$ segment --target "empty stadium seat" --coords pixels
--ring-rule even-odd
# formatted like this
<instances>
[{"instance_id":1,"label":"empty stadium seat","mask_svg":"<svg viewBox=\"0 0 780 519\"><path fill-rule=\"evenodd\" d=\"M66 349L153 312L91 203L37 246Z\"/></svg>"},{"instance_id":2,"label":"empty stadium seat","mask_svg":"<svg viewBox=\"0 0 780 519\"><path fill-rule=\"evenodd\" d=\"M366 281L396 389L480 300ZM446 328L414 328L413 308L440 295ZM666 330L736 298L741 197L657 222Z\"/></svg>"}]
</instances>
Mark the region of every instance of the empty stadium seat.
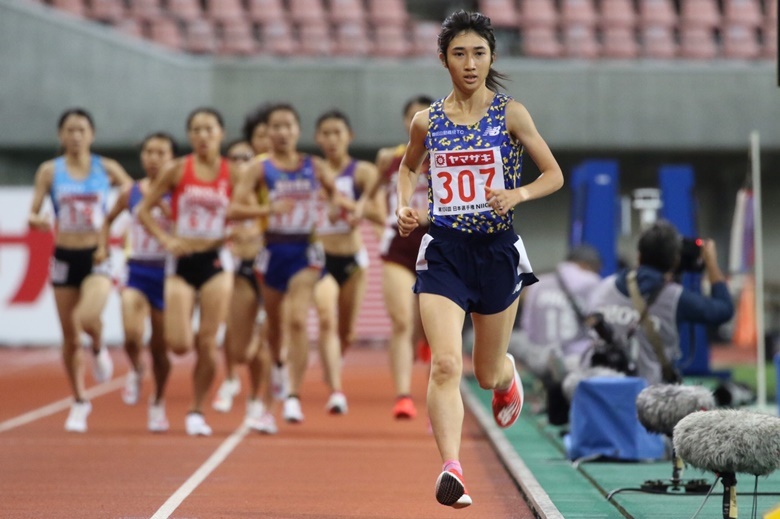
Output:
<instances>
[{"instance_id":1,"label":"empty stadium seat","mask_svg":"<svg viewBox=\"0 0 780 519\"><path fill-rule=\"evenodd\" d=\"M149 33L150 39L159 44L169 48L179 50L183 48L183 40L179 26L177 21L167 16L162 16L149 21Z\"/></svg>"},{"instance_id":2,"label":"empty stadium seat","mask_svg":"<svg viewBox=\"0 0 780 519\"><path fill-rule=\"evenodd\" d=\"M682 0L680 14L680 21L682 25L690 27L698 27L712 29L716 28L720 26L722 17L716 0Z\"/></svg>"},{"instance_id":3,"label":"empty stadium seat","mask_svg":"<svg viewBox=\"0 0 780 519\"><path fill-rule=\"evenodd\" d=\"M777 20L772 20L770 18L764 26L762 33L762 48L761 57L768 59L776 59L778 54L777 39L778 39L777 26Z\"/></svg>"},{"instance_id":4,"label":"empty stadium seat","mask_svg":"<svg viewBox=\"0 0 780 519\"><path fill-rule=\"evenodd\" d=\"M248 20L240 18L238 19L229 19L225 20L220 23L221 31L221 37L218 51L222 54L243 55L252 55L258 52L257 42L254 37L251 25Z\"/></svg>"},{"instance_id":5,"label":"empty stadium seat","mask_svg":"<svg viewBox=\"0 0 780 519\"><path fill-rule=\"evenodd\" d=\"M122 0L91 0L91 3L89 13L89 17L95 20L110 23L116 23L125 18L125 8Z\"/></svg>"},{"instance_id":6,"label":"empty stadium seat","mask_svg":"<svg viewBox=\"0 0 780 519\"><path fill-rule=\"evenodd\" d=\"M553 0L522 0L518 11L519 15L519 25L521 29L538 26L556 27L559 21L559 14Z\"/></svg>"},{"instance_id":7,"label":"empty stadium seat","mask_svg":"<svg viewBox=\"0 0 780 519\"><path fill-rule=\"evenodd\" d=\"M86 17L87 13L87 8L84 0L51 0L51 6L74 16L82 17Z\"/></svg>"},{"instance_id":8,"label":"empty stadium seat","mask_svg":"<svg viewBox=\"0 0 780 519\"><path fill-rule=\"evenodd\" d=\"M592 0L561 0L560 15L561 23L565 25L582 26L595 26L598 16L594 6Z\"/></svg>"},{"instance_id":9,"label":"empty stadium seat","mask_svg":"<svg viewBox=\"0 0 780 519\"><path fill-rule=\"evenodd\" d=\"M355 22L350 22L337 25L336 28L334 42L334 54L344 56L366 56L371 53L372 43L368 35L368 31L363 23Z\"/></svg>"},{"instance_id":10,"label":"empty stadium seat","mask_svg":"<svg viewBox=\"0 0 780 519\"><path fill-rule=\"evenodd\" d=\"M196 19L187 23L185 33L185 43L184 47L186 51L197 54L211 54L217 52L217 40L214 26L210 20L204 19Z\"/></svg>"},{"instance_id":11,"label":"empty stadium seat","mask_svg":"<svg viewBox=\"0 0 780 519\"><path fill-rule=\"evenodd\" d=\"M246 13L240 0L209 0L206 4L206 14L208 18L214 21L221 21L241 19L245 17Z\"/></svg>"},{"instance_id":12,"label":"empty stadium seat","mask_svg":"<svg viewBox=\"0 0 780 519\"><path fill-rule=\"evenodd\" d=\"M248 0L247 5L247 9L250 20L255 23L263 25L278 22L286 23L286 10L281 0Z\"/></svg>"},{"instance_id":13,"label":"empty stadium seat","mask_svg":"<svg viewBox=\"0 0 780 519\"><path fill-rule=\"evenodd\" d=\"M438 35L441 29L440 24L434 22L418 21L412 25L412 45L411 54L415 56L429 56L438 59Z\"/></svg>"},{"instance_id":14,"label":"empty stadium seat","mask_svg":"<svg viewBox=\"0 0 780 519\"><path fill-rule=\"evenodd\" d=\"M602 0L600 10L599 24L603 29L610 28L635 28L637 21L637 15L635 11L631 0Z\"/></svg>"},{"instance_id":15,"label":"empty stadium seat","mask_svg":"<svg viewBox=\"0 0 780 519\"><path fill-rule=\"evenodd\" d=\"M362 0L329 0L328 5L328 9L330 20L335 24L359 23L362 24L366 22L367 14Z\"/></svg>"},{"instance_id":16,"label":"empty stadium seat","mask_svg":"<svg viewBox=\"0 0 780 519\"><path fill-rule=\"evenodd\" d=\"M725 0L724 9L724 20L726 24L747 26L755 28L759 27L762 23L763 17L760 6L757 0ZM768 0L767 2L777 4L776 0Z\"/></svg>"},{"instance_id":17,"label":"empty stadium seat","mask_svg":"<svg viewBox=\"0 0 780 519\"><path fill-rule=\"evenodd\" d=\"M295 53L297 49L297 42L293 36L291 26L284 20L261 25L261 32L262 37L261 44L261 50L272 55L283 56L289 56Z\"/></svg>"},{"instance_id":18,"label":"empty stadium seat","mask_svg":"<svg viewBox=\"0 0 780 519\"><path fill-rule=\"evenodd\" d=\"M663 25L650 25L640 28L641 50L642 56L652 59L673 59L678 55L679 51L678 45L674 37L673 31L671 27Z\"/></svg>"},{"instance_id":19,"label":"empty stadium seat","mask_svg":"<svg viewBox=\"0 0 780 519\"><path fill-rule=\"evenodd\" d=\"M169 14L182 21L189 22L202 19L203 13L199 0L167 0L167 9Z\"/></svg>"},{"instance_id":20,"label":"empty stadium seat","mask_svg":"<svg viewBox=\"0 0 780 519\"><path fill-rule=\"evenodd\" d=\"M633 28L617 26L618 27L608 27L602 30L602 42L601 55L607 58L624 59L633 59L639 57L639 48Z\"/></svg>"},{"instance_id":21,"label":"empty stadium seat","mask_svg":"<svg viewBox=\"0 0 780 519\"><path fill-rule=\"evenodd\" d=\"M138 20L148 21L160 17L162 12L161 5L161 0L130 0L128 5L129 9L129 16Z\"/></svg>"},{"instance_id":22,"label":"empty stadium seat","mask_svg":"<svg viewBox=\"0 0 780 519\"><path fill-rule=\"evenodd\" d=\"M289 15L292 21L296 23L307 24L324 23L326 18L324 6L322 0L288 0Z\"/></svg>"},{"instance_id":23,"label":"empty stadium seat","mask_svg":"<svg viewBox=\"0 0 780 519\"><path fill-rule=\"evenodd\" d=\"M382 57L394 57L392 58L406 57L409 53L411 49L407 34L404 26L395 24L384 24L375 28L374 33L374 41L372 55Z\"/></svg>"},{"instance_id":24,"label":"empty stadium seat","mask_svg":"<svg viewBox=\"0 0 780 519\"><path fill-rule=\"evenodd\" d=\"M298 40L299 44L297 52L299 55L310 56L327 56L333 54L333 43L331 39L328 27L324 22L320 21L319 22L302 24L298 27Z\"/></svg>"},{"instance_id":25,"label":"empty stadium seat","mask_svg":"<svg viewBox=\"0 0 780 519\"><path fill-rule=\"evenodd\" d=\"M142 24L139 20L132 18L126 18L126 19L119 21L114 27L121 33L125 35L143 39L145 36Z\"/></svg>"},{"instance_id":26,"label":"empty stadium seat","mask_svg":"<svg viewBox=\"0 0 780 519\"><path fill-rule=\"evenodd\" d=\"M516 28L519 20L517 11L513 0L479 0L478 5L479 12L491 19L491 25L495 28Z\"/></svg>"},{"instance_id":27,"label":"empty stadium seat","mask_svg":"<svg viewBox=\"0 0 780 519\"><path fill-rule=\"evenodd\" d=\"M557 35L556 29L550 26L540 25L538 26L530 26L522 29L521 36L521 45L523 55L528 57L543 58L557 58L561 56L562 52L562 47Z\"/></svg>"},{"instance_id":28,"label":"empty stadium seat","mask_svg":"<svg viewBox=\"0 0 780 519\"><path fill-rule=\"evenodd\" d=\"M693 25L695 26L682 26L680 33L680 57L691 59L714 59L718 54L718 47L715 38L714 31L709 27Z\"/></svg>"},{"instance_id":29,"label":"empty stadium seat","mask_svg":"<svg viewBox=\"0 0 780 519\"><path fill-rule=\"evenodd\" d=\"M773 0L766 0L765 6L766 8L766 20L770 22L775 22L775 28L777 25L776 23L778 19L778 2Z\"/></svg>"},{"instance_id":30,"label":"empty stadium seat","mask_svg":"<svg viewBox=\"0 0 780 519\"><path fill-rule=\"evenodd\" d=\"M671 0L639 0L639 22L642 27L665 27L672 28L676 26L678 22L678 16L674 6Z\"/></svg>"},{"instance_id":31,"label":"empty stadium seat","mask_svg":"<svg viewBox=\"0 0 780 519\"><path fill-rule=\"evenodd\" d=\"M758 40L758 32L755 27L738 24L731 24L725 26L722 31L722 46L723 56L728 58L743 59L755 59L759 57L761 53L761 46Z\"/></svg>"},{"instance_id":32,"label":"empty stadium seat","mask_svg":"<svg viewBox=\"0 0 780 519\"><path fill-rule=\"evenodd\" d=\"M371 23L376 25L389 24L397 25L406 23L408 20L408 14L404 0L367 0L369 19Z\"/></svg>"},{"instance_id":33,"label":"empty stadium seat","mask_svg":"<svg viewBox=\"0 0 780 519\"><path fill-rule=\"evenodd\" d=\"M561 35L563 46L563 55L571 58L592 59L597 58L600 54L600 45L597 39L593 26L585 24L572 24L564 26L561 30Z\"/></svg>"}]
</instances>

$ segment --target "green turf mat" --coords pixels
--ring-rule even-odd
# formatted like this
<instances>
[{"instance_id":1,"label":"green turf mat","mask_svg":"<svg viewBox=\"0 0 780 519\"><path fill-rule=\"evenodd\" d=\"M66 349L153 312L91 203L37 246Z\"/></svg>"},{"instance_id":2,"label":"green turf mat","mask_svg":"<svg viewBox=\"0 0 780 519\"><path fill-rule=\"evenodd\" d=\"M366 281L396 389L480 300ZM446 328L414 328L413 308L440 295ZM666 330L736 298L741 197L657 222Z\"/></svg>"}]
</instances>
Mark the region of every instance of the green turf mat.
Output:
<instances>
[{"instance_id":1,"label":"green turf mat","mask_svg":"<svg viewBox=\"0 0 780 519\"><path fill-rule=\"evenodd\" d=\"M622 492L613 497L614 504L607 501L605 496L612 490L623 487L637 487L647 480L664 480L670 478L672 471L671 461L647 463L610 462L596 461L583 463L576 470L563 454L563 444L557 427L548 426L544 417L532 414L526 405L518 424L503 432L563 516L569 519L589 518L690 519L705 499L703 495L655 495L643 493ZM721 517L721 495L713 495L708 500L698 517L702 519ZM780 492L780 472L759 479L759 492ZM758 496L758 517L780 505L780 496ZM480 389L474 380L469 380L471 390L490 414L491 392ZM741 517L750 518L753 496L741 495L737 498ZM714 475L686 467L683 479L704 479L709 483L714 482ZM738 473L738 490L744 493L753 492L754 477ZM723 488L719 483L714 492L719 494Z\"/></svg>"}]
</instances>

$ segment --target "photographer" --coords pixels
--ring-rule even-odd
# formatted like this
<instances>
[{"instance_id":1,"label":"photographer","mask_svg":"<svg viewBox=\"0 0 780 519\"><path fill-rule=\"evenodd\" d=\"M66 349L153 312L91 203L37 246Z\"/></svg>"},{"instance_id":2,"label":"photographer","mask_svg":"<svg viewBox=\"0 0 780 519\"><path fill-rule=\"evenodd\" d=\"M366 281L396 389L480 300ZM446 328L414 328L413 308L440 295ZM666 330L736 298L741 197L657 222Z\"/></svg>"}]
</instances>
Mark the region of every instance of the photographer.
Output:
<instances>
[{"instance_id":1,"label":"photographer","mask_svg":"<svg viewBox=\"0 0 780 519\"><path fill-rule=\"evenodd\" d=\"M635 364L637 376L645 378L649 384L674 381L669 369L680 356L678 324L684 321L718 326L733 316L733 306L725 279L717 263L717 254L714 240L703 240L698 257L692 258L702 263L711 287L711 295L707 296L687 290L673 279L680 263L683 240L673 225L666 221L659 221L641 234L638 244L638 267L634 270L624 270L603 280L593 292L588 304L590 312L602 314L616 341L623 342ZM632 299L630 287L634 276L638 290L637 298ZM663 350L664 359L659 359L658 350Z\"/></svg>"}]
</instances>

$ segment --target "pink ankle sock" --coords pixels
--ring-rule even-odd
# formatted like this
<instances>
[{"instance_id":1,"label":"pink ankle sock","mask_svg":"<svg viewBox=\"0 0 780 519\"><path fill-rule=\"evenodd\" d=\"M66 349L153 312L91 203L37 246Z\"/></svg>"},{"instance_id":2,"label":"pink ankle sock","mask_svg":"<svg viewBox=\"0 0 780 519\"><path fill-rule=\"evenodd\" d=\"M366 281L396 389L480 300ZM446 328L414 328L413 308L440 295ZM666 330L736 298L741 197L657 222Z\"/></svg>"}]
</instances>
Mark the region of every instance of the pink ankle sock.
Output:
<instances>
[{"instance_id":1,"label":"pink ankle sock","mask_svg":"<svg viewBox=\"0 0 780 519\"><path fill-rule=\"evenodd\" d=\"M454 469L457 473L462 475L463 471L460 462L457 460L449 460L445 462L443 466L442 471L447 471L451 469Z\"/></svg>"}]
</instances>

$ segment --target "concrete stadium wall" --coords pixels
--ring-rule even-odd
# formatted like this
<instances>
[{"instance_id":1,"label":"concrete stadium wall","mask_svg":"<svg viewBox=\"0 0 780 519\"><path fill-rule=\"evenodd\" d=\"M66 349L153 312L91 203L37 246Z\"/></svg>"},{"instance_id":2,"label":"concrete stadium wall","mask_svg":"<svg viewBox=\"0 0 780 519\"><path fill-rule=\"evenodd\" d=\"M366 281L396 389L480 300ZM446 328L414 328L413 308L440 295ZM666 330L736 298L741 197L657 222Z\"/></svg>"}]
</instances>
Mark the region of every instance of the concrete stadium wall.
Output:
<instances>
[{"instance_id":1,"label":"concrete stadium wall","mask_svg":"<svg viewBox=\"0 0 780 519\"><path fill-rule=\"evenodd\" d=\"M312 122L320 112L336 106L350 114L357 132L356 148L378 147L403 138L399 111L405 99L419 92L441 97L449 92L449 76L434 58L408 61L373 59L362 60L213 59L172 53L145 42L130 41L99 25L64 19L45 8L18 0L0 0L0 66L2 71L0 147L47 146L56 143L53 128L61 109L81 104L94 111L101 145L126 146L151 129L164 128L184 137L183 122L190 109L207 103L225 112L231 137L237 135L243 115L256 104L269 100L289 100L298 107L303 117L303 146L312 144ZM780 96L773 62L734 62L572 61L500 60L496 66L512 78L507 90L527 106L540 130L553 148L572 150L607 149L629 150L642 149L742 149L751 130L761 130L766 148L780 148Z\"/></svg>"}]
</instances>

